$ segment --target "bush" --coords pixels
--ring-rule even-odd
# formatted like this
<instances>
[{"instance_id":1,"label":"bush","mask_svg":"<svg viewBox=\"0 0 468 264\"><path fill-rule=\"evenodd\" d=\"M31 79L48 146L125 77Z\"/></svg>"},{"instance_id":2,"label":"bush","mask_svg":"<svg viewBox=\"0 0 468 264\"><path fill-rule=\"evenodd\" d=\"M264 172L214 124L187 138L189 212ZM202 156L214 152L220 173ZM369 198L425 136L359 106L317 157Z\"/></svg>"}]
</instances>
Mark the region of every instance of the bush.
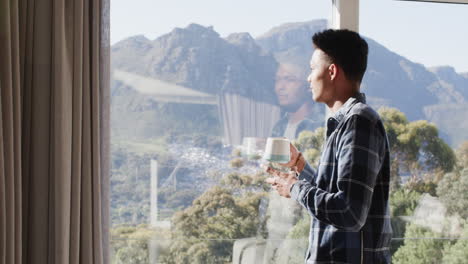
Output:
<instances>
[{"instance_id":1,"label":"bush","mask_svg":"<svg viewBox=\"0 0 468 264\"><path fill-rule=\"evenodd\" d=\"M145 225L141 225L137 227L122 226L111 229L111 240L112 258L111 263L120 264L145 264L149 262L149 240L154 237L157 237L161 239L168 238L169 233L161 229L150 229Z\"/></svg>"},{"instance_id":2,"label":"bush","mask_svg":"<svg viewBox=\"0 0 468 264\"><path fill-rule=\"evenodd\" d=\"M265 223L260 219L258 210L263 194L253 193L246 193L239 197L234 196L230 190L217 187L213 187L195 200L192 206L181 212L176 213L173 219L173 240L169 252L164 258L164 263L226 263L231 261L233 244L236 239L251 237L265 232Z\"/></svg>"},{"instance_id":3,"label":"bush","mask_svg":"<svg viewBox=\"0 0 468 264\"><path fill-rule=\"evenodd\" d=\"M468 168L468 141L464 141L459 147L456 151L457 160L457 164L459 168Z\"/></svg>"},{"instance_id":4,"label":"bush","mask_svg":"<svg viewBox=\"0 0 468 264\"><path fill-rule=\"evenodd\" d=\"M454 244L447 247L444 253L443 259L442 263L458 264L462 264L467 263L468 257L468 223L465 223L464 230L462 234L462 238L457 240Z\"/></svg>"},{"instance_id":5,"label":"bush","mask_svg":"<svg viewBox=\"0 0 468 264\"><path fill-rule=\"evenodd\" d=\"M411 216L414 212L414 211L418 204L421 194L415 191L407 189L400 189L390 194L390 201L391 215L392 217L399 216Z\"/></svg>"},{"instance_id":6,"label":"bush","mask_svg":"<svg viewBox=\"0 0 468 264\"><path fill-rule=\"evenodd\" d=\"M244 166L244 162L242 158L235 158L230 161L230 166L233 168L242 168L240 167Z\"/></svg>"},{"instance_id":7,"label":"bush","mask_svg":"<svg viewBox=\"0 0 468 264\"><path fill-rule=\"evenodd\" d=\"M392 261L395 264L435 264L442 263L443 251L444 247L450 244L450 240L438 239L429 239L440 237L440 235L425 228L419 227L413 224L407 224L404 245L399 248L393 256Z\"/></svg>"},{"instance_id":8,"label":"bush","mask_svg":"<svg viewBox=\"0 0 468 264\"><path fill-rule=\"evenodd\" d=\"M421 194L426 193L430 194L432 196L436 197L437 195L437 185L436 183L432 181L417 180L413 180L408 182L405 186L408 189L412 190Z\"/></svg>"},{"instance_id":9,"label":"bush","mask_svg":"<svg viewBox=\"0 0 468 264\"><path fill-rule=\"evenodd\" d=\"M231 188L238 188L247 187L253 184L254 179L249 175L243 174L244 175L240 175L237 173L229 173L221 180L221 184L226 185L226 187Z\"/></svg>"},{"instance_id":10,"label":"bush","mask_svg":"<svg viewBox=\"0 0 468 264\"><path fill-rule=\"evenodd\" d=\"M393 233L393 238L403 238L405 234L406 226L406 222L400 216L409 216L413 215L415 209L418 204L421 194L415 191L407 189L398 189L390 194L390 204L391 222ZM391 252L394 253L400 247L403 245L403 240L394 240L392 243L392 247Z\"/></svg>"},{"instance_id":11,"label":"bush","mask_svg":"<svg viewBox=\"0 0 468 264\"><path fill-rule=\"evenodd\" d=\"M437 193L440 198L442 202L446 207L449 214L459 214L462 218L467 219L468 217L468 169L465 169L459 173L456 172L452 173L446 174L439 183L437 189Z\"/></svg>"},{"instance_id":12,"label":"bush","mask_svg":"<svg viewBox=\"0 0 468 264\"><path fill-rule=\"evenodd\" d=\"M242 152L240 148L234 148L232 151L231 156L234 157L240 157L242 156Z\"/></svg>"}]
</instances>

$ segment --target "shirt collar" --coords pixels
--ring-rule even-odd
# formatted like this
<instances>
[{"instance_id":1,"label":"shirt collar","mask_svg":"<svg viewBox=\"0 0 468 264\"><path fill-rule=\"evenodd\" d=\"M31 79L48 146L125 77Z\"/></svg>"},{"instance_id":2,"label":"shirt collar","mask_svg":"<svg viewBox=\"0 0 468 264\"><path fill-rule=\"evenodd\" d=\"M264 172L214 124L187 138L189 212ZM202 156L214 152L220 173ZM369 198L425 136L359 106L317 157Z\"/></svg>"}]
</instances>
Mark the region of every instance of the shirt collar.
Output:
<instances>
[{"instance_id":1,"label":"shirt collar","mask_svg":"<svg viewBox=\"0 0 468 264\"><path fill-rule=\"evenodd\" d=\"M337 121L337 123L341 122L346 114L347 114L356 103L360 102L362 103L366 103L366 97L364 93L357 93L357 94L349 98L345 103L332 117L333 118Z\"/></svg>"},{"instance_id":2,"label":"shirt collar","mask_svg":"<svg viewBox=\"0 0 468 264\"><path fill-rule=\"evenodd\" d=\"M345 116L351 109L355 104L359 102L364 103L366 102L366 98L364 93L357 93L357 94L349 98L341 108L332 116L327 120L327 137L335 130L339 123L343 120Z\"/></svg>"}]
</instances>

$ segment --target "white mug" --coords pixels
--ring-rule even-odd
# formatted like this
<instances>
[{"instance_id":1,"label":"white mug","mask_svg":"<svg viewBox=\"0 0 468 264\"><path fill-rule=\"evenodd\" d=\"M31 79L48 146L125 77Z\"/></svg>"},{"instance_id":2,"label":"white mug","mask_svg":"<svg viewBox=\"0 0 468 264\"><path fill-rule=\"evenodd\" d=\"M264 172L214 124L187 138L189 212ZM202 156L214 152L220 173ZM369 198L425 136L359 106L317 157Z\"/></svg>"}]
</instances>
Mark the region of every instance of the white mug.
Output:
<instances>
[{"instance_id":1,"label":"white mug","mask_svg":"<svg viewBox=\"0 0 468 264\"><path fill-rule=\"evenodd\" d=\"M265 147L265 138L253 137L244 137L243 140L243 147L242 145L243 153L241 153L249 159L256 158L257 156L261 159L261 154L263 151Z\"/></svg>"},{"instance_id":2,"label":"white mug","mask_svg":"<svg viewBox=\"0 0 468 264\"><path fill-rule=\"evenodd\" d=\"M268 161L272 163L286 163L290 161L290 142L287 138L275 137L269 137L267 139L264 156L263 159Z\"/></svg>"}]
</instances>

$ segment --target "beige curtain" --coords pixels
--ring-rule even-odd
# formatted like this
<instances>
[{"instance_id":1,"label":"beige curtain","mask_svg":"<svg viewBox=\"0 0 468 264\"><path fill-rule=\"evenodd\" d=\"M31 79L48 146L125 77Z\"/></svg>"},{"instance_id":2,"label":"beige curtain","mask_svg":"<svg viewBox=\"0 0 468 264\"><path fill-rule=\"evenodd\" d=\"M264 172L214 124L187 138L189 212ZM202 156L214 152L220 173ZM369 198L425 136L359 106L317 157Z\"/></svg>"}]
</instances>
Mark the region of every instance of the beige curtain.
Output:
<instances>
[{"instance_id":1,"label":"beige curtain","mask_svg":"<svg viewBox=\"0 0 468 264\"><path fill-rule=\"evenodd\" d=\"M20 264L108 263L108 199L109 101L109 5L108 0L0 0L0 208L0 264Z\"/></svg>"}]
</instances>

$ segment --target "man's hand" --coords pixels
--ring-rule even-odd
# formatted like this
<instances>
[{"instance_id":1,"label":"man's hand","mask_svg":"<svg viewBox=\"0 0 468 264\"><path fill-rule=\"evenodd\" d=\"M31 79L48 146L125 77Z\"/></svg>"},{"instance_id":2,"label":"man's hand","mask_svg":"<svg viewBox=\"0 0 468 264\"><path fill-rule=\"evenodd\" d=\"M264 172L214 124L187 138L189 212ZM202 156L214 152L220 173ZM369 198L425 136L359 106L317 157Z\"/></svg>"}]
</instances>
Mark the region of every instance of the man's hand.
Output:
<instances>
[{"instance_id":1,"label":"man's hand","mask_svg":"<svg viewBox=\"0 0 468 264\"><path fill-rule=\"evenodd\" d=\"M281 166L289 168L292 171L296 172L300 174L304 168L306 164L305 158L304 157L301 152L298 151L294 145L290 144L290 161L287 163L279 163ZM267 167L265 171L271 175L279 175L281 172L270 167Z\"/></svg>"},{"instance_id":2,"label":"man's hand","mask_svg":"<svg viewBox=\"0 0 468 264\"><path fill-rule=\"evenodd\" d=\"M300 173L304 169L306 162L302 154L296 149L294 145L290 144L290 154L291 158L288 163L280 164L279 165L289 168L290 172L285 173L268 166L266 167L265 171L273 177L267 178L265 182L271 184L272 188L276 189L281 196L288 198L290 198L290 190L292 186L298 179L295 173Z\"/></svg>"},{"instance_id":3,"label":"man's hand","mask_svg":"<svg viewBox=\"0 0 468 264\"><path fill-rule=\"evenodd\" d=\"M292 143L290 143L290 160L288 163L284 163L280 164L282 166L291 168L292 170L296 167L299 160L302 155Z\"/></svg>"},{"instance_id":4,"label":"man's hand","mask_svg":"<svg viewBox=\"0 0 468 264\"><path fill-rule=\"evenodd\" d=\"M298 181L296 174L294 171L292 171L288 173L282 173L278 172L277 175L274 176L266 179L266 182L272 185L272 188L276 190L279 194L280 195L284 197L289 198L291 197L290 192L291 188L294 183Z\"/></svg>"}]
</instances>

